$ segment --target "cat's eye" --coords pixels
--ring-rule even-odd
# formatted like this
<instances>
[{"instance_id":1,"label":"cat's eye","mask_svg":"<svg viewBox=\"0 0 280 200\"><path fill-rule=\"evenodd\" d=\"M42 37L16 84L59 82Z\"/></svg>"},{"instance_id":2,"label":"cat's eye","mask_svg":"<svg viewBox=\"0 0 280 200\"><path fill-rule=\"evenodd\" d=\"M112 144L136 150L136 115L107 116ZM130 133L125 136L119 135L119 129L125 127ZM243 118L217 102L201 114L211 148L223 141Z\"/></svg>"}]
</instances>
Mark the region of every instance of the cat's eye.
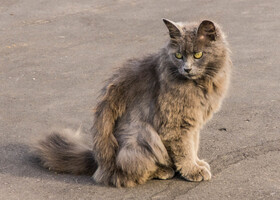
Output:
<instances>
[{"instance_id":1,"label":"cat's eye","mask_svg":"<svg viewBox=\"0 0 280 200\"><path fill-rule=\"evenodd\" d=\"M199 59L203 56L203 52L196 52L198 53L194 53L194 55L193 55L195 59Z\"/></svg>"},{"instance_id":2,"label":"cat's eye","mask_svg":"<svg viewBox=\"0 0 280 200\"><path fill-rule=\"evenodd\" d=\"M181 53L177 52L176 54L175 52L175 57L178 59L182 59L183 57L183 55Z\"/></svg>"}]
</instances>

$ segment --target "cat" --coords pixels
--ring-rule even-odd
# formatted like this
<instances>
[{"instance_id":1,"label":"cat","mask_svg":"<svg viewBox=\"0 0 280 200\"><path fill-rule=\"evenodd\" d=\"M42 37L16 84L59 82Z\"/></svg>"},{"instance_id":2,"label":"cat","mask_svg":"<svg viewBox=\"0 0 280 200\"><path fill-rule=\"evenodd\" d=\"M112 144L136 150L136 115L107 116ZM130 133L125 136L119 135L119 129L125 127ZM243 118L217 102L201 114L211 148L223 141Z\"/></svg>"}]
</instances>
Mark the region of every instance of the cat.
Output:
<instances>
[{"instance_id":1,"label":"cat","mask_svg":"<svg viewBox=\"0 0 280 200\"><path fill-rule=\"evenodd\" d=\"M212 116L214 112L218 111L228 88L232 66L228 44L220 27L214 22L207 20L197 23L176 23L167 19L163 19L170 36L168 43L157 53L149 55L141 59L132 59L125 63L108 81L101 93L99 102L95 108L93 125L91 131L93 138L93 147L87 147L79 135L70 131L54 132L39 140L33 147L43 166L55 171L76 174L87 174L92 175L96 183L104 184L119 187L131 187L154 178L161 179L171 179L177 171L181 177L189 181L202 181L211 179L210 167L208 163L198 158L199 140L199 132L202 127Z\"/></svg>"}]
</instances>

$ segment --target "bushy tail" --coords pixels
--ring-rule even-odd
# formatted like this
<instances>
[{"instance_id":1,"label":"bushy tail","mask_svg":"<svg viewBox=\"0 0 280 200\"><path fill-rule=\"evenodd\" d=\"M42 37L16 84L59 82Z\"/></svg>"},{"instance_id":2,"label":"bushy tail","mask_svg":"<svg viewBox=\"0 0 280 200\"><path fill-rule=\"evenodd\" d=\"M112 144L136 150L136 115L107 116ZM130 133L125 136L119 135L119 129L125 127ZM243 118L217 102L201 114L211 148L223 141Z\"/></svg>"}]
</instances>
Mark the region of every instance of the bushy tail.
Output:
<instances>
[{"instance_id":1,"label":"bushy tail","mask_svg":"<svg viewBox=\"0 0 280 200\"><path fill-rule=\"evenodd\" d=\"M93 156L91 148L84 143L81 138L79 131L75 132L70 130L66 130L59 132L53 132L46 137L35 142L32 146L35 154L39 159L42 165L47 168L54 171L75 174L82 174L93 175L97 167L97 164Z\"/></svg>"}]
</instances>

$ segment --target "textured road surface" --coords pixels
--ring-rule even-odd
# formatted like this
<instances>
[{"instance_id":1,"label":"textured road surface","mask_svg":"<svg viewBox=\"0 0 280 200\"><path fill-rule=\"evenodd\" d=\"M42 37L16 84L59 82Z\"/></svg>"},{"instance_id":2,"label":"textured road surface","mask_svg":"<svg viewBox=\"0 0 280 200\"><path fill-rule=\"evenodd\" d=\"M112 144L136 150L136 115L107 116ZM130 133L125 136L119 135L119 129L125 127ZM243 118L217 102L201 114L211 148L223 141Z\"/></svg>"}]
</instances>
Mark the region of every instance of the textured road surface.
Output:
<instances>
[{"instance_id":1,"label":"textured road surface","mask_svg":"<svg viewBox=\"0 0 280 200\"><path fill-rule=\"evenodd\" d=\"M280 199L280 123L280 49L279 45L280 17L280 1L276 0L265 1L257 0L215 1L211 0L161 1L111 0L107 1L87 0L76 1L72 0L0 0L0 160L0 199L158 199ZM210 182L195 183L187 182L179 178L164 181L153 180L144 185L133 188L118 189L96 185L90 177L56 174L39 167L28 151L28 143L37 136L48 133L51 128L60 127L78 128L82 124L84 135L90 143L91 137L88 131L92 123L92 108L96 102L96 98L104 80L109 77L113 69L121 65L127 58L138 57L154 52L161 48L168 39L167 31L160 18L168 18L175 21L193 21L205 19L212 19L220 23L227 35L231 46L234 68L230 92L221 110L203 129L201 139L200 156L210 162L214 178Z\"/></svg>"}]
</instances>

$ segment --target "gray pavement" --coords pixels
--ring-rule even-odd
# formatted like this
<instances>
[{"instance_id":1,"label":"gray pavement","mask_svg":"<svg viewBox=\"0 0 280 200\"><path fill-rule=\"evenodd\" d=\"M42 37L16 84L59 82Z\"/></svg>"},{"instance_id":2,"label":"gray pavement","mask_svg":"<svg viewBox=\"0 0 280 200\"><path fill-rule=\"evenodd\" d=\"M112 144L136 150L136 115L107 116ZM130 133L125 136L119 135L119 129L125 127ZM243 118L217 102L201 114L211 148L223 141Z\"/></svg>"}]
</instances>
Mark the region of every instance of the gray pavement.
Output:
<instances>
[{"instance_id":1,"label":"gray pavement","mask_svg":"<svg viewBox=\"0 0 280 200\"><path fill-rule=\"evenodd\" d=\"M280 135L279 131L280 111L280 49L279 45L280 17L280 0L253 0L215 1L209 0L163 1L110 0L106 1L86 0L77 1L71 0L0 0L0 175L0 199L155 199L280 199ZM153 180L142 186L119 189L95 185L90 177L56 174L40 167L29 153L28 145L31 140L39 135L48 133L52 128L59 127L77 128L82 124L84 135L90 143L91 137L89 132L92 122L92 108L95 104L97 95L103 83L112 73L113 69L121 65L127 58L138 57L157 51L169 38L161 18L168 18L175 21L194 21L204 19L212 19L220 23L227 35L231 46L234 68L230 92L221 109L205 127L201 137L200 157L205 158L212 166L213 178L210 182L191 183L178 178L170 180Z\"/></svg>"}]
</instances>

